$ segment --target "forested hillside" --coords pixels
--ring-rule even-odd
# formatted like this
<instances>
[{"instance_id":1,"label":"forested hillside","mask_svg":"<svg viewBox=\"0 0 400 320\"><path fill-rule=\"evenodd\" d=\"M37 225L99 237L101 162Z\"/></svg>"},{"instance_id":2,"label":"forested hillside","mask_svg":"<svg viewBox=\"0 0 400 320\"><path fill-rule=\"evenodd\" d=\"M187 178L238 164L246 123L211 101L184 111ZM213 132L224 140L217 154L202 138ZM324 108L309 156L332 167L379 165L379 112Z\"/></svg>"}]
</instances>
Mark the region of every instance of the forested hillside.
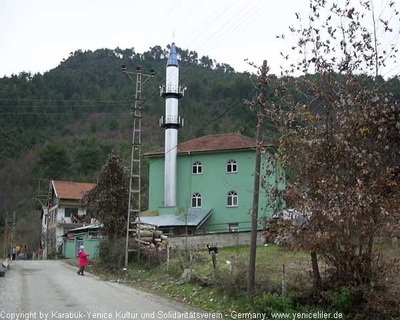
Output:
<instances>
[{"instance_id":1,"label":"forested hillside","mask_svg":"<svg viewBox=\"0 0 400 320\"><path fill-rule=\"evenodd\" d=\"M142 54L130 49L101 49L94 51L76 51L52 70L43 74L23 73L0 79L0 228L4 223L6 212L17 212L18 221L28 229L33 217L39 218L37 191L39 178L44 192L50 179L96 182L96 178L110 151L114 148L121 154L127 165L129 161L132 127L131 109L134 103L135 83L121 72L121 65L125 63L128 71L135 71L138 65L144 74L155 68L155 76L144 84L142 94L144 111L143 124L143 152L159 148L163 145L164 133L157 120L164 114L164 101L159 94L159 86L165 82L165 68L168 49L157 46ZM201 57L195 52L177 48L180 58L180 83L186 85L188 89L179 104L180 114L185 120L185 127L179 131L179 140L183 141L208 134L240 131L247 136L255 136L255 115L243 101L252 99L255 91L254 85L248 75L236 72L231 66L215 61L208 57ZM396 100L400 98L400 84L397 78L386 81L380 80L386 90L394 91ZM145 163L142 182L145 188L147 182L147 167Z\"/></svg>"},{"instance_id":2,"label":"forested hillside","mask_svg":"<svg viewBox=\"0 0 400 320\"><path fill-rule=\"evenodd\" d=\"M143 74L150 73L150 69L155 69L155 76L144 84L142 94L144 111L143 124L143 152L162 147L164 132L158 125L158 120L164 113L164 101L159 94L159 86L165 83L165 65L169 50L157 46L142 54L137 53L132 49L102 49L94 51L76 51L52 70L43 74L22 73L0 79L0 217L0 226L4 225L5 213L16 211L18 220L38 213L35 209L39 203L36 198L38 180L42 179L42 193L47 187L47 179L56 179L95 182L97 175L109 152L115 147L129 164L132 124L131 109L134 104L135 83L121 72L121 65L125 63L128 71L136 71L136 67L140 66ZM252 98L254 87L247 75L235 72L229 65L217 63L208 57L198 57L197 53L177 48L180 58L180 83L187 86L186 96L180 101L180 114L185 120L185 127L180 130L180 142L206 134L241 131L248 135L253 135L254 127L253 114L242 101ZM147 183L147 173L144 169L142 182Z\"/></svg>"}]
</instances>

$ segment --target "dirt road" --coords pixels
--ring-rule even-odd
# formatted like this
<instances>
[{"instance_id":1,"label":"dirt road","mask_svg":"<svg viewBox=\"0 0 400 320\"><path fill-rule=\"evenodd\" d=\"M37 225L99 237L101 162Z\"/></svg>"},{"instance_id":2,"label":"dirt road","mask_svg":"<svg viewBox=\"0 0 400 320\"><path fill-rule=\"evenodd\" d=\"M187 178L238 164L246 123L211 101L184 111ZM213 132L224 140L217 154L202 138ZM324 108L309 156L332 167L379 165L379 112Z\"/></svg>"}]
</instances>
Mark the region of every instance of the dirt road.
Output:
<instances>
[{"instance_id":1,"label":"dirt road","mask_svg":"<svg viewBox=\"0 0 400 320\"><path fill-rule=\"evenodd\" d=\"M62 261L15 261L4 278L0 278L0 319L20 320L25 319L109 319L197 319L214 317L221 318L220 314L205 313L198 310L194 310L182 305L130 288L125 285L103 281L88 273L83 276L76 275L77 268L69 265Z\"/></svg>"}]
</instances>

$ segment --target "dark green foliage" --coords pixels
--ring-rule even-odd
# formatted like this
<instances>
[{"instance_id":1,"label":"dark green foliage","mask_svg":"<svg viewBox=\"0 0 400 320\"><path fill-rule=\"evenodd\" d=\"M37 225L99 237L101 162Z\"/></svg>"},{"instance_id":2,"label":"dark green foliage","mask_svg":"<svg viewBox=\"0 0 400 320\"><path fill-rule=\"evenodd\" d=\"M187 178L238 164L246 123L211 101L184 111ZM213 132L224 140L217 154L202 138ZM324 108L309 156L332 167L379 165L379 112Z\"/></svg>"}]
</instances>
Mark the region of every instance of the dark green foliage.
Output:
<instances>
[{"instance_id":1,"label":"dark green foliage","mask_svg":"<svg viewBox=\"0 0 400 320\"><path fill-rule=\"evenodd\" d=\"M266 293L259 296L254 297L252 304L253 312L265 313L268 318L275 318L274 313L287 313L293 316L293 314L299 315L302 313L309 315L314 319L326 319L328 314L333 318L336 312L329 310L317 307L308 305L297 305L289 298L276 293ZM338 311L335 315L338 316Z\"/></svg>"},{"instance_id":2,"label":"dark green foliage","mask_svg":"<svg viewBox=\"0 0 400 320\"><path fill-rule=\"evenodd\" d=\"M76 51L52 70L43 74L33 74L25 72L0 79L0 179L2 183L0 190L0 212L18 210L22 207L36 207L35 195L37 186L37 178L94 182L98 176L102 165L113 148L117 150L125 165L129 165L133 121L130 115L134 104L135 84L125 75L121 73L121 65L125 64L128 71L135 71L137 66L141 66L143 73L149 73L151 68L155 68L155 77L144 84L142 95L143 102L142 153L158 149L164 144L164 130L158 126L158 118L164 114L164 100L159 95L159 85L165 84L165 68L168 49L157 46L142 54L136 53L133 48L100 49L95 51ZM193 51L177 48L180 58L180 82L189 87L179 105L179 113L185 120L185 126L179 132L180 142L208 134L237 132L254 137L256 116L243 101L253 99L255 89L248 75L236 72L230 65L216 62L209 57L200 57ZM394 77L381 85L382 90L392 90L394 99L400 99L400 87L398 78ZM301 78L279 89L289 91L303 104L305 95L296 90L294 82L301 88ZM142 180L143 187L142 208L146 208L147 165L143 163ZM263 123L270 132L274 125L267 120ZM319 105L314 103L316 113ZM21 176L15 172L25 172Z\"/></svg>"},{"instance_id":3,"label":"dark green foliage","mask_svg":"<svg viewBox=\"0 0 400 320\"><path fill-rule=\"evenodd\" d=\"M109 156L106 163L103 167L95 188L85 196L85 202L87 203L89 214L96 219L102 224L101 230L103 235L110 241L122 238L126 235L127 213L128 208L129 186L129 177L127 169L125 168L121 159L116 153L112 152Z\"/></svg>"},{"instance_id":4,"label":"dark green foliage","mask_svg":"<svg viewBox=\"0 0 400 320\"><path fill-rule=\"evenodd\" d=\"M32 178L28 183L30 190L35 189L37 184L34 179L57 179L94 182L111 148L117 148L125 164L129 163L132 132L132 119L131 114L134 103L135 85L126 75L121 73L121 65L125 64L128 71L135 71L137 66L141 66L143 73L149 73L151 68L155 68L155 77L147 82L143 88L143 152L158 149L163 143L164 130L158 126L158 118L164 114L164 100L159 95L159 85L165 83L165 67L169 49L156 46L141 55L132 49L101 49L94 51L76 51L52 70L43 74L33 74L25 72L0 79L0 169L14 166L18 158L25 157L27 153L32 152L30 167L33 167ZM180 102L180 114L185 120L186 126L180 130L180 140L183 141L207 134L241 131L246 134L253 135L253 114L242 102L246 99L250 99L253 94L253 87L247 76L236 72L229 65L216 62L208 57L199 57L196 52L177 48L180 58L180 82L188 87L185 96ZM0 211L16 208L3 205L8 202L2 200L11 197L6 193L0 195ZM146 169L144 166L142 181L146 183ZM32 194L19 195L32 198ZM0 180L5 175L0 171ZM12 188L4 186L6 190Z\"/></svg>"},{"instance_id":5,"label":"dark green foliage","mask_svg":"<svg viewBox=\"0 0 400 320\"><path fill-rule=\"evenodd\" d=\"M343 312L348 312L352 306L353 304L353 299L354 301L353 295L349 288L345 287L342 287L340 291L341 292L333 292L331 295L332 306L334 310L337 310Z\"/></svg>"},{"instance_id":6,"label":"dark green foliage","mask_svg":"<svg viewBox=\"0 0 400 320\"><path fill-rule=\"evenodd\" d=\"M60 142L52 142L38 152L39 158L39 162L46 176L53 177L61 176L65 176L65 173L68 172L69 168L71 164L71 159L69 158L69 154L65 144L63 144Z\"/></svg>"},{"instance_id":7,"label":"dark green foliage","mask_svg":"<svg viewBox=\"0 0 400 320\"><path fill-rule=\"evenodd\" d=\"M37 147L38 160L35 165L33 173L35 178L48 177L48 179L59 180L63 179L77 181L93 181L95 180L102 165L111 151L113 147L117 147L113 141L107 140L102 140L98 139L93 136L86 136L82 138L74 138L66 141L62 140L53 141L42 147Z\"/></svg>"},{"instance_id":8,"label":"dark green foliage","mask_svg":"<svg viewBox=\"0 0 400 320\"><path fill-rule=\"evenodd\" d=\"M271 313L278 312L294 312L293 307L290 299L283 297L276 293L271 294L267 293L260 296L256 296L253 301L254 312L265 312L269 316L271 316Z\"/></svg>"}]
</instances>

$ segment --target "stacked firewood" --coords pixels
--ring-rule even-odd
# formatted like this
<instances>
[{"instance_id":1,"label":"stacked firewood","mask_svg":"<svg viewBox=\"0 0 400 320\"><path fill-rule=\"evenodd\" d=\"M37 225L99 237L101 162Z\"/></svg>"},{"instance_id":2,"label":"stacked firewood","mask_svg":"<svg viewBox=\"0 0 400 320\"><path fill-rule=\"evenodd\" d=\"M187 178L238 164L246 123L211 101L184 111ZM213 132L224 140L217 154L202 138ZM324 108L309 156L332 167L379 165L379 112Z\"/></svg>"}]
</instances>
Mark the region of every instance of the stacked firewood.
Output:
<instances>
[{"instance_id":1,"label":"stacked firewood","mask_svg":"<svg viewBox=\"0 0 400 320\"><path fill-rule=\"evenodd\" d=\"M163 245L161 246L166 246L167 244L167 237L162 234L164 233L160 230L158 230L157 226L151 224L145 223L141 223L136 225L136 233L135 235L136 241L140 241L141 246L151 246L153 245L158 246Z\"/></svg>"}]
</instances>

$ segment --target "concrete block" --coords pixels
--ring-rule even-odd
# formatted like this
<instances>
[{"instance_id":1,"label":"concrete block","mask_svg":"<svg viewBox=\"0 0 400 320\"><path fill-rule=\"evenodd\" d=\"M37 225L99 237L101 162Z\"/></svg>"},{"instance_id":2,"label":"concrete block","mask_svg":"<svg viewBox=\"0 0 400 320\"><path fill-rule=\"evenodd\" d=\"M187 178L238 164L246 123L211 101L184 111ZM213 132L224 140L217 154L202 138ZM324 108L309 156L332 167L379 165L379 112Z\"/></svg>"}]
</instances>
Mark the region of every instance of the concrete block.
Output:
<instances>
[{"instance_id":1,"label":"concrete block","mask_svg":"<svg viewBox=\"0 0 400 320\"><path fill-rule=\"evenodd\" d=\"M7 269L4 268L4 266L0 266L0 277L4 277L7 270Z\"/></svg>"},{"instance_id":2,"label":"concrete block","mask_svg":"<svg viewBox=\"0 0 400 320\"><path fill-rule=\"evenodd\" d=\"M2 264L1 265L4 269L8 270L9 268L9 261L7 260L3 260Z\"/></svg>"}]
</instances>

